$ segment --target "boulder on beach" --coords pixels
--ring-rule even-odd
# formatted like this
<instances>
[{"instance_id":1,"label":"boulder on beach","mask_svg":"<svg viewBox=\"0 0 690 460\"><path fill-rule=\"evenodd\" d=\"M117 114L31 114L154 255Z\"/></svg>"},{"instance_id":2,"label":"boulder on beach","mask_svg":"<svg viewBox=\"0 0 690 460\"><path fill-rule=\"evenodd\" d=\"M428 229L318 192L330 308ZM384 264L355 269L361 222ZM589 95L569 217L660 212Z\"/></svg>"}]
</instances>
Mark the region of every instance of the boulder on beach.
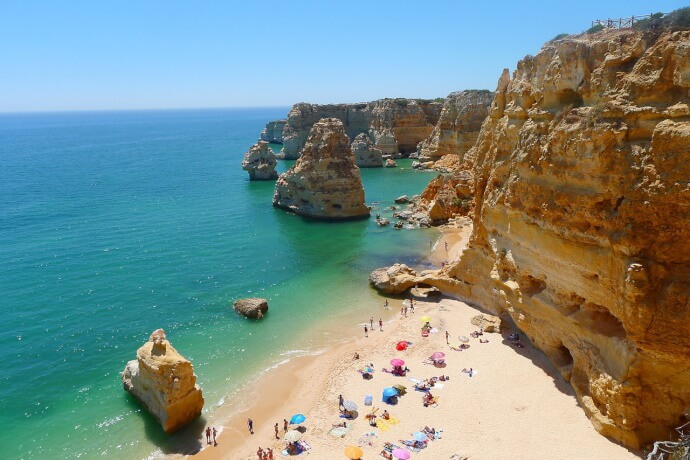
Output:
<instances>
[{"instance_id":1,"label":"boulder on beach","mask_svg":"<svg viewBox=\"0 0 690 460\"><path fill-rule=\"evenodd\" d=\"M399 294L404 292L418 283L416 271L403 264L394 264L394 265L377 269L372 272L369 277L370 285L382 293L391 294Z\"/></svg>"},{"instance_id":2,"label":"boulder on beach","mask_svg":"<svg viewBox=\"0 0 690 460\"><path fill-rule=\"evenodd\" d=\"M245 299L240 299L234 302L234 310L245 317L253 319L260 319L264 317L268 310L268 303L266 299L260 298L243 298Z\"/></svg>"},{"instance_id":3,"label":"boulder on beach","mask_svg":"<svg viewBox=\"0 0 690 460\"><path fill-rule=\"evenodd\" d=\"M479 327L482 331L490 333L500 333L501 327L501 319L496 316L488 314L481 314L473 317L471 320L472 324Z\"/></svg>"},{"instance_id":4,"label":"boulder on beach","mask_svg":"<svg viewBox=\"0 0 690 460\"><path fill-rule=\"evenodd\" d=\"M149 341L137 350L137 359L128 362L121 376L124 389L134 396L158 421L166 433L173 433L188 424L201 415L204 402L201 390L197 383L192 364L175 350L167 339L163 329L158 329L151 334Z\"/></svg>"}]
</instances>

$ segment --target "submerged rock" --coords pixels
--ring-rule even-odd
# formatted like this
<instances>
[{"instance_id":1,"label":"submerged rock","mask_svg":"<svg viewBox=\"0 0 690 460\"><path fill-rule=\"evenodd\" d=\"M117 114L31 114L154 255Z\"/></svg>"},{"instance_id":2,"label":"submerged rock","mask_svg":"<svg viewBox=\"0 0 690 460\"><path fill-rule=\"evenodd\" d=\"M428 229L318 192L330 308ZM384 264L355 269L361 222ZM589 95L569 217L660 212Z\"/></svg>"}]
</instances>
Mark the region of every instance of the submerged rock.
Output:
<instances>
[{"instance_id":1,"label":"submerged rock","mask_svg":"<svg viewBox=\"0 0 690 460\"><path fill-rule=\"evenodd\" d=\"M397 163L393 160L389 158L385 160L385 167L397 167Z\"/></svg>"},{"instance_id":2,"label":"submerged rock","mask_svg":"<svg viewBox=\"0 0 690 460\"><path fill-rule=\"evenodd\" d=\"M158 329L152 333L148 342L137 350L137 359L128 362L121 376L124 389L134 396L158 421L166 433L173 433L191 422L201 414L204 402L200 387L196 383L196 377L191 363L177 352L167 340L163 329Z\"/></svg>"},{"instance_id":3,"label":"submerged rock","mask_svg":"<svg viewBox=\"0 0 690 460\"><path fill-rule=\"evenodd\" d=\"M250 180L269 180L278 178L278 174L275 170L277 163L276 158L269 146L268 142L260 141L256 144L254 144L244 156L242 163L242 168L249 172Z\"/></svg>"},{"instance_id":4,"label":"submerged rock","mask_svg":"<svg viewBox=\"0 0 690 460\"><path fill-rule=\"evenodd\" d=\"M268 303L266 299L260 298L243 298L245 299L240 299L234 302L234 310L245 317L255 319L260 319L264 317L268 310Z\"/></svg>"},{"instance_id":5,"label":"submerged rock","mask_svg":"<svg viewBox=\"0 0 690 460\"><path fill-rule=\"evenodd\" d=\"M341 121L334 118L326 118L314 124L300 157L292 168L280 176L276 184L273 200L274 206L290 210L300 215L327 220L343 220L369 217L371 211L365 204L365 195L359 169L355 164L349 141Z\"/></svg>"}]
</instances>

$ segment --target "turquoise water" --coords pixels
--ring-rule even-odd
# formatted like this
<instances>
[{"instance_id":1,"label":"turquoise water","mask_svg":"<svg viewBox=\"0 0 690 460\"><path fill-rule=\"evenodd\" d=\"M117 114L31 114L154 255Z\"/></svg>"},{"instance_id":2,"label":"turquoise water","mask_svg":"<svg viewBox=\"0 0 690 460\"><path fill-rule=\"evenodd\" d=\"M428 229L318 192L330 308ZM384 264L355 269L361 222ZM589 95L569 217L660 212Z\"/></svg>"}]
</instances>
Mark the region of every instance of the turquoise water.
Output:
<instances>
[{"instance_id":1,"label":"turquoise water","mask_svg":"<svg viewBox=\"0 0 690 460\"><path fill-rule=\"evenodd\" d=\"M369 271L397 260L419 264L435 231L379 229L371 220L333 224L306 220L271 207L273 182L250 182L238 163L268 120L284 117L288 108L264 109L0 115L0 307L3 323L0 334L3 371L0 375L0 454L1 458L144 458L153 452L176 453L216 413L216 406L256 372L313 346L325 322L353 318L361 312L363 321L382 302L366 285ZM201 421L171 438L122 390L119 373L155 328L164 327L173 345L192 361L207 403ZM399 195L419 193L433 176L411 170L406 159L399 168L362 170L368 204L378 200L383 208ZM268 297L271 310L264 322L249 322L236 316L230 307L234 299L248 296ZM278 168L283 172L290 164L281 161Z\"/></svg>"}]
</instances>

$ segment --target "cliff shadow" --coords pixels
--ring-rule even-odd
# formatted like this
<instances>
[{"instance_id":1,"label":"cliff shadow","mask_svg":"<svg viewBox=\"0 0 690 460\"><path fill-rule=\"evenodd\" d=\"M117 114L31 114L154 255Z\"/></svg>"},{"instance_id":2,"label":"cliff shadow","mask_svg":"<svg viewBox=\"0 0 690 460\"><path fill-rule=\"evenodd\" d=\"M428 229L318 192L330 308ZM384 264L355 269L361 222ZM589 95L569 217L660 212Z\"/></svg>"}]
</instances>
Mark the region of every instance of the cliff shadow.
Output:
<instances>
[{"instance_id":1,"label":"cliff shadow","mask_svg":"<svg viewBox=\"0 0 690 460\"><path fill-rule=\"evenodd\" d=\"M542 351L535 347L528 335L523 332L515 323L509 315L505 314L500 316L502 323L500 334L502 338L502 344L510 348L515 352L531 361L531 363L539 368L552 379L554 386L564 394L574 399L577 405L584 413L584 409L571 384L564 379L560 372ZM642 450L634 450L615 440L602 435L610 442L620 446L635 456L642 457ZM519 334L520 338L518 342L523 344L523 347L516 346L517 341L511 340L511 335L515 333ZM484 313L493 314L472 304L472 307ZM498 334L490 333L483 336L489 338ZM569 353L564 359L572 358Z\"/></svg>"},{"instance_id":2,"label":"cliff shadow","mask_svg":"<svg viewBox=\"0 0 690 460\"><path fill-rule=\"evenodd\" d=\"M191 455L198 453L203 447L204 432L207 421L203 415L196 419L188 425L173 434L169 434L165 433L160 424L134 397L128 394L122 395L127 401L127 405L135 411L135 415L140 418L144 425L144 433L147 439L157 446L166 455L170 454Z\"/></svg>"}]
</instances>

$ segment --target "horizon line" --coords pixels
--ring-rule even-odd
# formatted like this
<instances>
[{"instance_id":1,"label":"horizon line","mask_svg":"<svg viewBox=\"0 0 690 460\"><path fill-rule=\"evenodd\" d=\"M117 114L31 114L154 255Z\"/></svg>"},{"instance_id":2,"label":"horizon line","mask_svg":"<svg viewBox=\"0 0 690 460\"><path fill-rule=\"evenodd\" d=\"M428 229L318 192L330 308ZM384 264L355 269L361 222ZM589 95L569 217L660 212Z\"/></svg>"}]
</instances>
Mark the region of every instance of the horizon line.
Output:
<instances>
[{"instance_id":1,"label":"horizon line","mask_svg":"<svg viewBox=\"0 0 690 460\"><path fill-rule=\"evenodd\" d=\"M56 109L34 110L4 111L0 111L0 116L5 115L19 115L42 114L80 113L94 113L117 112L132 112L175 111L210 110L254 109L285 108L292 107L292 105L268 105L246 106L189 107L150 108L115 108L93 109Z\"/></svg>"}]
</instances>

